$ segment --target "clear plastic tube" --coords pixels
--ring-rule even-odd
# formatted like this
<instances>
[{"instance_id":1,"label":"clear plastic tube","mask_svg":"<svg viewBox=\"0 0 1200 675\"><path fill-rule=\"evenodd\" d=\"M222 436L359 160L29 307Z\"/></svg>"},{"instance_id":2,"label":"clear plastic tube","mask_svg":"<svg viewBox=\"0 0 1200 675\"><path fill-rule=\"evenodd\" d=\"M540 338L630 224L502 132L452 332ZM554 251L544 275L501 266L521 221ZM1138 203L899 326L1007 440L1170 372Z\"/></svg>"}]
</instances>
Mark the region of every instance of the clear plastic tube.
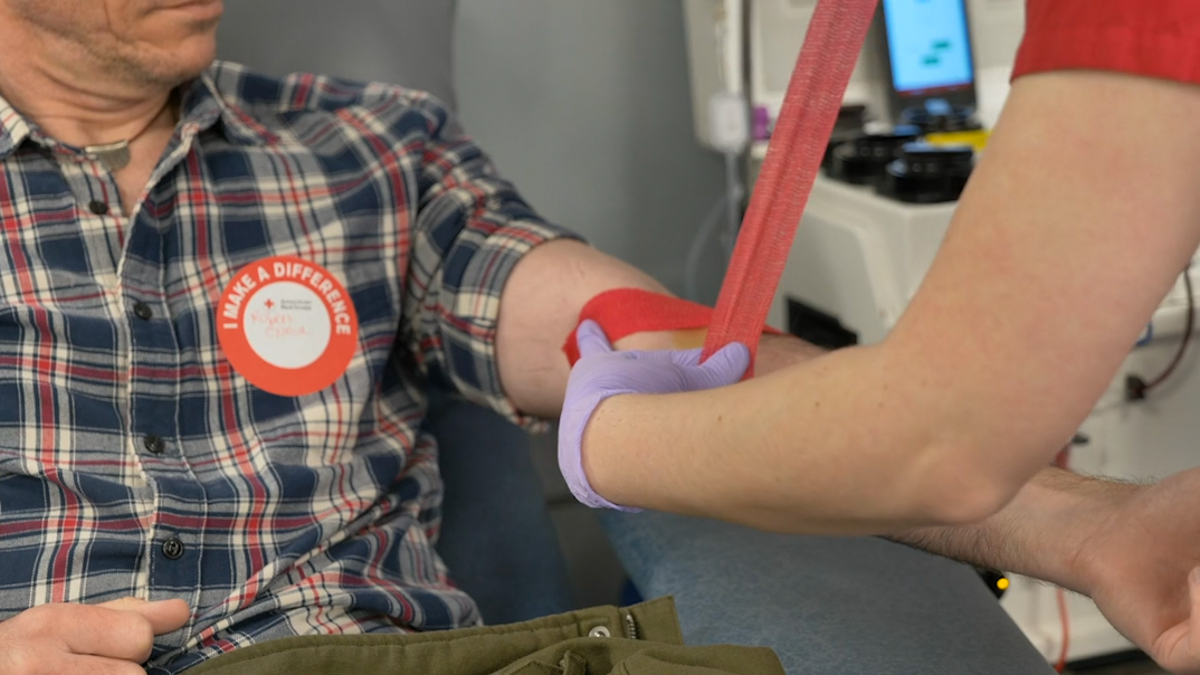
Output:
<instances>
[{"instance_id":1,"label":"clear plastic tube","mask_svg":"<svg viewBox=\"0 0 1200 675\"><path fill-rule=\"evenodd\" d=\"M734 153L725 153L726 177L726 228L724 240L725 255L723 263L727 266L732 256L742 219L741 206L744 195L744 190L738 165L740 157Z\"/></svg>"},{"instance_id":2,"label":"clear plastic tube","mask_svg":"<svg viewBox=\"0 0 1200 675\"><path fill-rule=\"evenodd\" d=\"M692 240L685 263L685 295L687 299L696 302L703 302L698 289L701 260L710 239L712 239L722 224L722 215L726 213L725 206L729 200L727 195L721 197L713 206L706 215Z\"/></svg>"},{"instance_id":3,"label":"clear plastic tube","mask_svg":"<svg viewBox=\"0 0 1200 675\"><path fill-rule=\"evenodd\" d=\"M705 216L690 245L685 264L684 288L686 298L696 302L703 302L703 298L699 297L699 280L701 261L709 241L720 231L719 241L722 251L722 269L727 266L732 255L741 224L744 189L739 170L740 156L736 153L725 153L726 179L726 191Z\"/></svg>"}]
</instances>

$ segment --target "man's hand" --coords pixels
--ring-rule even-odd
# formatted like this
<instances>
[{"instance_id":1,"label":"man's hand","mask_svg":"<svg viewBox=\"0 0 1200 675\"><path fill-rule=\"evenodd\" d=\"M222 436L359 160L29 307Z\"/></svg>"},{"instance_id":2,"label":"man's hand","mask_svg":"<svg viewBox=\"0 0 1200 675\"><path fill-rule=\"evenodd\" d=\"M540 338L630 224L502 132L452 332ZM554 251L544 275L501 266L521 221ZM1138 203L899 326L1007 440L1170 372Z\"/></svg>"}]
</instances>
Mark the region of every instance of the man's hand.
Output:
<instances>
[{"instance_id":1,"label":"man's hand","mask_svg":"<svg viewBox=\"0 0 1200 675\"><path fill-rule=\"evenodd\" d=\"M1112 624L1166 669L1177 674L1200 674L1200 518L1200 469L1192 469L1130 493L1083 544L1077 564L1084 581L1084 588Z\"/></svg>"},{"instance_id":2,"label":"man's hand","mask_svg":"<svg viewBox=\"0 0 1200 675\"><path fill-rule=\"evenodd\" d=\"M0 624L0 675L58 675L64 673L88 673L92 675L145 675L141 664L150 657L154 636L175 631L187 623L191 611L181 599L151 603L131 597L94 606L75 604L51 604L34 607Z\"/></svg>"}]
</instances>

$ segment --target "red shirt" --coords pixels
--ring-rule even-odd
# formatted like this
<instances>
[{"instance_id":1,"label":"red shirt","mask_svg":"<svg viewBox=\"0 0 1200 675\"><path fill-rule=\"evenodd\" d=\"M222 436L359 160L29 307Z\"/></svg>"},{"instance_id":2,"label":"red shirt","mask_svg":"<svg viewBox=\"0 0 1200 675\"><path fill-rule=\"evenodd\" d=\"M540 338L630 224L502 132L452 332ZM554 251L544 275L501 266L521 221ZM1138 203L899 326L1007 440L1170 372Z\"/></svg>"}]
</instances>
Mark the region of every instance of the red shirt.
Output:
<instances>
[{"instance_id":1,"label":"red shirt","mask_svg":"<svg viewBox=\"0 0 1200 675\"><path fill-rule=\"evenodd\" d=\"M1025 37L1016 59L1013 77L1052 70L1083 69L1114 71L1200 84L1200 0L1027 0Z\"/></svg>"}]
</instances>

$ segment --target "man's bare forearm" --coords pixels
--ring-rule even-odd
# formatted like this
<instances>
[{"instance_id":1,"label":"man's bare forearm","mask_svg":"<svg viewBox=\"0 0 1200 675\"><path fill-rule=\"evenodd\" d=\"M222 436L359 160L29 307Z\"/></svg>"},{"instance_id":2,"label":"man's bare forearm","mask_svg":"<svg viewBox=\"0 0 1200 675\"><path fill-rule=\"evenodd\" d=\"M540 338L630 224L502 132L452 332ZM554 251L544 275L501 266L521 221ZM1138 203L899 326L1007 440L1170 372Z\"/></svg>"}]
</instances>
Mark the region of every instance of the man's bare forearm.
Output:
<instances>
[{"instance_id":1,"label":"man's bare forearm","mask_svg":"<svg viewBox=\"0 0 1200 675\"><path fill-rule=\"evenodd\" d=\"M1088 593L1078 555L1087 541L1099 529L1104 527L1110 514L1141 487L1084 476L1049 467L1034 478L1007 507L982 522L966 526L921 528L891 534L888 538L933 553L978 566L1037 578L1082 593Z\"/></svg>"}]
</instances>

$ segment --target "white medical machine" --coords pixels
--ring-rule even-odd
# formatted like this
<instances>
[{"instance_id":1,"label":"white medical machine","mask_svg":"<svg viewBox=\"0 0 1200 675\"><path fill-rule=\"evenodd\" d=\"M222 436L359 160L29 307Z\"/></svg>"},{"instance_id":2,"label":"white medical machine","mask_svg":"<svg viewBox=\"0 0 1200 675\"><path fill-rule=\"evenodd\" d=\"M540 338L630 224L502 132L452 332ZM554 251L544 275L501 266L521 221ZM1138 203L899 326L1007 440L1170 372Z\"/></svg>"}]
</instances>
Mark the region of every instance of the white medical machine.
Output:
<instances>
[{"instance_id":1,"label":"white medical machine","mask_svg":"<svg viewBox=\"0 0 1200 675\"><path fill-rule=\"evenodd\" d=\"M890 133L869 135L862 131L831 150L825 173L818 178L801 223L768 322L830 348L879 342L896 322L919 287L954 213L957 195L971 169L970 150L910 143L925 130L901 127ZM1003 104L1014 57L1023 29L1023 0L882 0L881 17L872 31L845 99L847 104L862 104L882 128L906 119L900 106L914 93L917 105L974 87L974 119L989 128ZM1161 384L1142 396L1141 385L1158 379L1172 364L1187 339L1188 309L1197 302L1181 280L1160 306L1141 341L1134 346L1110 388L1080 430L1070 456L1071 470L1134 480L1159 478L1200 464L1200 371L1196 366L1196 350L1189 350ZM721 91L741 94L751 109L776 115L816 0L685 0L698 141L711 147L708 100ZM999 600L1030 640L1052 661L1059 659L1064 627L1054 588L1017 577ZM1086 598L1067 595L1070 662L1104 657L1133 649ZM766 142L759 142L750 151L751 158L765 156ZM1193 287L1200 282L1200 270L1192 270ZM973 102L948 99L950 108Z\"/></svg>"},{"instance_id":2,"label":"white medical machine","mask_svg":"<svg viewBox=\"0 0 1200 675\"><path fill-rule=\"evenodd\" d=\"M741 94L753 110L765 111L769 120L776 119L808 25L816 6L816 0L684 0L695 130L698 141L706 147L713 147L710 107L715 94L727 92ZM977 113L984 125L990 127L998 115L1006 94L1014 55L1022 35L1024 23L1024 0L968 0L970 49L978 100ZM867 105L880 120L893 115L886 79L883 42L877 25L872 31L845 96L845 103ZM923 5L942 5L944 0L912 0ZM761 155L766 146L758 146L755 151Z\"/></svg>"}]
</instances>

